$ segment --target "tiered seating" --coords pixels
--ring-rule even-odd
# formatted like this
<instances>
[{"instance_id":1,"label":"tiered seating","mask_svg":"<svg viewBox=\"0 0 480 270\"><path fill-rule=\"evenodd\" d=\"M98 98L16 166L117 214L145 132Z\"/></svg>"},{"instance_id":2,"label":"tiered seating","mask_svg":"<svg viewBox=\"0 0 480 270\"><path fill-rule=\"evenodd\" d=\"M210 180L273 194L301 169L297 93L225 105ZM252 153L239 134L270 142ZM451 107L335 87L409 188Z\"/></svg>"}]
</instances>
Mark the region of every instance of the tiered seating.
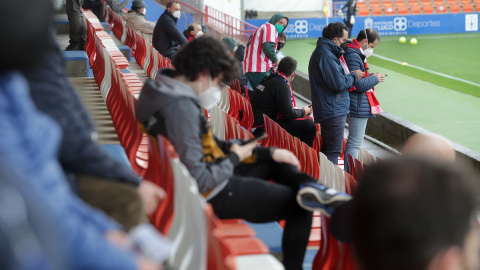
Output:
<instances>
[{"instance_id":1,"label":"tiered seating","mask_svg":"<svg viewBox=\"0 0 480 270\"><path fill-rule=\"evenodd\" d=\"M463 13L473 12L479 8L480 0L455 0L451 1L439 0L394 0L393 2L390 0L364 0L361 2L357 2L357 16L377 16L386 15L429 14L442 14L450 12L454 13L465 12Z\"/></svg>"}]
</instances>

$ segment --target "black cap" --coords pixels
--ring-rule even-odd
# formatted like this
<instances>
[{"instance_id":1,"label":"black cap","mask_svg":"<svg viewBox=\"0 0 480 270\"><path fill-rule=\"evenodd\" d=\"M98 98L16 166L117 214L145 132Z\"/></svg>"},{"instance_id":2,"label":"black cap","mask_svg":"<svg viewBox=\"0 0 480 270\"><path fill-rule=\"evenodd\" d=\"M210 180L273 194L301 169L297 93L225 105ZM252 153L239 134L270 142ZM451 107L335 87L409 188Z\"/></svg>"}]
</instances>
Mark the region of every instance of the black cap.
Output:
<instances>
[{"instance_id":1,"label":"black cap","mask_svg":"<svg viewBox=\"0 0 480 270\"><path fill-rule=\"evenodd\" d=\"M147 6L143 0L134 0L132 3L132 9L135 8L143 8Z\"/></svg>"}]
</instances>

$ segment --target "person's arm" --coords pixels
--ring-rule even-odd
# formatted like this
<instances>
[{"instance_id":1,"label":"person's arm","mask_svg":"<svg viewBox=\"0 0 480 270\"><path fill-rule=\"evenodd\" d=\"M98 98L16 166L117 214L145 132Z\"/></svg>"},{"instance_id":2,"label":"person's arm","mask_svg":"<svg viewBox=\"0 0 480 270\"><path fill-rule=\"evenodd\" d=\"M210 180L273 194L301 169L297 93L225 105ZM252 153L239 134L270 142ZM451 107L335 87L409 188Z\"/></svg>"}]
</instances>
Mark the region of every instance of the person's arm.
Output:
<instances>
[{"instance_id":1,"label":"person's arm","mask_svg":"<svg viewBox=\"0 0 480 270\"><path fill-rule=\"evenodd\" d=\"M365 77L359 80L355 83L355 88L352 92L365 92L369 90L373 87L379 82L377 77L375 76L368 76L370 77ZM360 70L364 71L364 63L360 56L356 53L350 53L343 56L346 62L349 69L350 70Z\"/></svg>"},{"instance_id":2,"label":"person's arm","mask_svg":"<svg viewBox=\"0 0 480 270\"><path fill-rule=\"evenodd\" d=\"M149 21L145 19L147 18L141 17L140 17L138 22L138 26L136 28L141 32L149 34L152 34L155 26L155 23Z\"/></svg>"},{"instance_id":3,"label":"person's arm","mask_svg":"<svg viewBox=\"0 0 480 270\"><path fill-rule=\"evenodd\" d=\"M339 60L329 56L324 56L320 58L319 65L319 69L325 81L328 90L337 93L348 91L357 81L357 75L353 73L346 74L340 64Z\"/></svg>"},{"instance_id":4,"label":"person's arm","mask_svg":"<svg viewBox=\"0 0 480 270\"><path fill-rule=\"evenodd\" d=\"M174 23L172 23L170 24L165 26L164 29L165 33L171 38L176 41L180 43L181 46L185 45L189 42L188 41L183 34L176 26Z\"/></svg>"},{"instance_id":5,"label":"person's arm","mask_svg":"<svg viewBox=\"0 0 480 270\"><path fill-rule=\"evenodd\" d=\"M273 63L277 63L278 61L278 59L275 50L276 45L275 42L264 42L262 45L262 49L265 54Z\"/></svg>"},{"instance_id":6,"label":"person's arm","mask_svg":"<svg viewBox=\"0 0 480 270\"><path fill-rule=\"evenodd\" d=\"M282 116L285 120L293 120L297 118L303 117L305 115L305 111L302 109L294 109L292 106L291 97L291 93L290 88L287 83L284 82L282 77L281 81L277 79L276 88L276 104L279 111Z\"/></svg>"},{"instance_id":7,"label":"person's arm","mask_svg":"<svg viewBox=\"0 0 480 270\"><path fill-rule=\"evenodd\" d=\"M119 0L110 0L112 1L107 1L107 4L111 7L113 11L119 14L121 14L123 10L128 4L131 1L129 0L124 0L122 4Z\"/></svg>"}]
</instances>

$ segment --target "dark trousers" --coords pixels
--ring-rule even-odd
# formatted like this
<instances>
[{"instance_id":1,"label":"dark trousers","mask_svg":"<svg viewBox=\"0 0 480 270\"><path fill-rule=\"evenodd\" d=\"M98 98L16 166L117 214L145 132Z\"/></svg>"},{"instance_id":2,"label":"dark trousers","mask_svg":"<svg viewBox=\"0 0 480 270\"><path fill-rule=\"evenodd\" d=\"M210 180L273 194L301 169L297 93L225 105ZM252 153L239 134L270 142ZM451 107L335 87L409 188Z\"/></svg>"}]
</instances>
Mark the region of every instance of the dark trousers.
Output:
<instances>
[{"instance_id":1,"label":"dark trousers","mask_svg":"<svg viewBox=\"0 0 480 270\"><path fill-rule=\"evenodd\" d=\"M85 45L86 41L86 23L84 14L81 8L83 4L84 0L66 0L66 12L69 22L69 32L70 44L81 46Z\"/></svg>"},{"instance_id":2,"label":"dark trousers","mask_svg":"<svg viewBox=\"0 0 480 270\"><path fill-rule=\"evenodd\" d=\"M282 240L283 262L285 269L302 269L303 262L312 224L312 212L305 210L299 206L296 200L296 196L300 183L307 181L316 182L313 178L299 171L292 166L271 161L237 166L235 174L224 189L217 195L209 201L212 205L217 216L222 219L240 218L252 222L258 223L275 221L285 219L286 223ZM270 182L266 179L271 179L275 182Z\"/></svg>"},{"instance_id":3,"label":"dark trousers","mask_svg":"<svg viewBox=\"0 0 480 270\"><path fill-rule=\"evenodd\" d=\"M96 15L100 22L105 22L104 15L104 4L103 0L98 1L98 0L95 1L85 0L82 6L84 9L88 9L90 10Z\"/></svg>"},{"instance_id":4,"label":"dark trousers","mask_svg":"<svg viewBox=\"0 0 480 270\"><path fill-rule=\"evenodd\" d=\"M320 123L322 141L321 152L325 154L328 160L329 160L334 164L338 164L338 159L341 153L343 147L344 131L347 115L342 115L344 116L339 116L328 119Z\"/></svg>"},{"instance_id":5,"label":"dark trousers","mask_svg":"<svg viewBox=\"0 0 480 270\"><path fill-rule=\"evenodd\" d=\"M108 216L119 223L127 231L136 226L142 223L149 222L144 209L142 200L134 185L90 176L84 175L78 177L78 189L79 197L88 204L102 211Z\"/></svg>"},{"instance_id":6,"label":"dark trousers","mask_svg":"<svg viewBox=\"0 0 480 270\"><path fill-rule=\"evenodd\" d=\"M313 146L313 142L316 134L316 126L312 119L293 120L287 121L279 119L277 121L279 125L287 131L291 135L296 137L306 144L311 147Z\"/></svg>"}]
</instances>

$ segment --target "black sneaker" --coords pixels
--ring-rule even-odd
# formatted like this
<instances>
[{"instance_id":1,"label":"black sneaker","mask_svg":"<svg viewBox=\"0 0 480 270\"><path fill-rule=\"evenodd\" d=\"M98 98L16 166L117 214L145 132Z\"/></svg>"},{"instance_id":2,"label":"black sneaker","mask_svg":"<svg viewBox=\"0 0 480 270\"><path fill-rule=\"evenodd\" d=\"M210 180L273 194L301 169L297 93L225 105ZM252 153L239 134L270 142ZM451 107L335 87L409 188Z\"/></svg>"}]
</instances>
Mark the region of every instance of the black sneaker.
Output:
<instances>
[{"instance_id":1,"label":"black sneaker","mask_svg":"<svg viewBox=\"0 0 480 270\"><path fill-rule=\"evenodd\" d=\"M307 210L314 211L319 211L323 214L329 217L331 216L336 208L337 207L349 201L352 197L347 194L325 186L324 185L307 182L303 184L297 194L297 201L301 207Z\"/></svg>"},{"instance_id":2,"label":"black sneaker","mask_svg":"<svg viewBox=\"0 0 480 270\"><path fill-rule=\"evenodd\" d=\"M65 51L85 51L85 45L71 44L69 44L65 49Z\"/></svg>"}]
</instances>

